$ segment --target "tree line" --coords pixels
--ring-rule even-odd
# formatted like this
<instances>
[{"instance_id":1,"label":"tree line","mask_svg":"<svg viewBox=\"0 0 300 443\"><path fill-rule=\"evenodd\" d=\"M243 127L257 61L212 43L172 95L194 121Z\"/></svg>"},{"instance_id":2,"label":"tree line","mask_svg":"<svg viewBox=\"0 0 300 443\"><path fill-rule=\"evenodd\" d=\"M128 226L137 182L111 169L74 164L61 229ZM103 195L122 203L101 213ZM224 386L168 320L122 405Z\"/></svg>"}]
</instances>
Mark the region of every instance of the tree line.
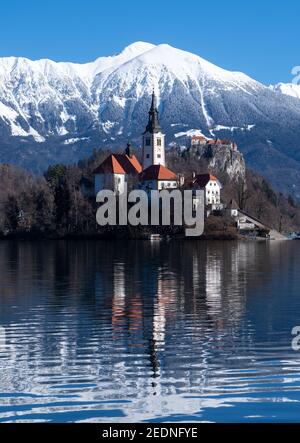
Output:
<instances>
[{"instance_id":1,"label":"tree line","mask_svg":"<svg viewBox=\"0 0 300 443\"><path fill-rule=\"evenodd\" d=\"M88 186L93 187L93 170L110 154L108 150L95 150L91 156L74 165L55 164L49 167L43 176L36 176L13 165L5 164L0 164L0 236L4 237L15 236L59 237L74 236L94 236L100 233L95 216L97 208L95 198L86 192ZM290 196L285 196L275 191L265 179L258 174L248 170L246 182L239 183L232 183L229 178L217 171L208 171L218 176L223 185L222 197L226 204L233 197L242 209L246 210L266 223L281 231L300 230L300 205ZM193 170L197 173L207 172L207 166L204 160L186 159L181 158L175 150L167 152L167 162L174 171L183 173L188 176Z\"/></svg>"}]
</instances>

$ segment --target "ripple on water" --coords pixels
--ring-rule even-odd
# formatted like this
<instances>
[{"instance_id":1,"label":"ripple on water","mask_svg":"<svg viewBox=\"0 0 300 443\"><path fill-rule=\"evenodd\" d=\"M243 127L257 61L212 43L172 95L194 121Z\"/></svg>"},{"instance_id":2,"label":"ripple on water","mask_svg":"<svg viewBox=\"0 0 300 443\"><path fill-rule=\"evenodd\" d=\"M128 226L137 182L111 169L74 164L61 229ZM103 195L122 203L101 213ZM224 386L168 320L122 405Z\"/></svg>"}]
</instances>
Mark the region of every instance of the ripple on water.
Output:
<instances>
[{"instance_id":1,"label":"ripple on water","mask_svg":"<svg viewBox=\"0 0 300 443\"><path fill-rule=\"evenodd\" d=\"M0 250L0 274L4 277L0 290L0 325L5 329L5 342L0 340L0 422L37 421L69 422L100 421L110 422L143 421L203 422L220 421L298 421L300 396L300 354L291 349L291 329L300 322L299 276L300 254L296 242L252 243L220 242L162 242L154 246L145 242L71 242L2 242Z\"/></svg>"}]
</instances>

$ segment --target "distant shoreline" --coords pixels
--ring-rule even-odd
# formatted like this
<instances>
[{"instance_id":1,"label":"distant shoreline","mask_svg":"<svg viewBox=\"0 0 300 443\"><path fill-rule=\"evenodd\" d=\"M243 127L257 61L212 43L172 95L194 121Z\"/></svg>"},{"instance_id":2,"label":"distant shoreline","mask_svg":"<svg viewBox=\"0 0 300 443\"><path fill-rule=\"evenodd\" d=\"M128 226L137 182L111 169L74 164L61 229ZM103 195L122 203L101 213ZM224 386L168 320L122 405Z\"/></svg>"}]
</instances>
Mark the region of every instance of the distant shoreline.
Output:
<instances>
[{"instance_id":1,"label":"distant shoreline","mask_svg":"<svg viewBox=\"0 0 300 443\"><path fill-rule=\"evenodd\" d=\"M136 237L131 237L107 235L79 235L49 236L34 235L30 234L26 235L22 234L18 235L0 236L0 243L6 241L33 241L31 242L40 241L79 241L120 241L124 242L139 241L146 241L152 243L157 243L162 242L167 243L177 241L188 241L192 242L199 241L226 241L224 242L241 241L243 242L248 241L274 241L267 238L261 237L249 238L251 237L245 237L238 235L234 236L230 234L219 234L221 235L214 234L204 235L197 237L186 237L181 235L168 237L169 236L163 236L160 238L153 240L149 237L144 236Z\"/></svg>"}]
</instances>

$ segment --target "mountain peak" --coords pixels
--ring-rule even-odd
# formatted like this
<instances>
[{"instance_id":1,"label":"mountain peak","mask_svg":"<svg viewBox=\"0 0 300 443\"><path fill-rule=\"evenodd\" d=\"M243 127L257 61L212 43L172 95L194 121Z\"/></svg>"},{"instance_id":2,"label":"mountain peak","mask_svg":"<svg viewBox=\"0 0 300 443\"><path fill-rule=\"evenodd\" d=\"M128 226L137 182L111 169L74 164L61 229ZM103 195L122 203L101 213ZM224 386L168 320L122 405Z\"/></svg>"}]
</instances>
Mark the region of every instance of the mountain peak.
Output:
<instances>
[{"instance_id":1,"label":"mountain peak","mask_svg":"<svg viewBox=\"0 0 300 443\"><path fill-rule=\"evenodd\" d=\"M166 135L167 143L184 144L191 134L200 132L206 136L233 139L249 153L249 164L269 173L269 178L283 190L300 194L300 188L294 188L294 183L300 183L300 158L297 149L300 136L300 101L271 90L244 74L223 69L190 52L163 43L159 44L137 41L127 46L117 55L102 57L88 63L55 62L47 59L33 61L23 58L0 58L0 161L17 163L41 171L53 162L73 162L86 155L95 147L119 147L129 139L139 145L142 132L147 122L152 90L156 92L161 126ZM282 175L277 169L281 164L290 165L290 173ZM283 86L277 88L281 90L288 88L295 92L299 85ZM291 151L291 159L286 153Z\"/></svg>"},{"instance_id":2,"label":"mountain peak","mask_svg":"<svg viewBox=\"0 0 300 443\"><path fill-rule=\"evenodd\" d=\"M148 51L156 47L156 45L146 42L141 41L137 41L127 46L118 54L117 55L123 54L127 54L138 55Z\"/></svg>"}]
</instances>

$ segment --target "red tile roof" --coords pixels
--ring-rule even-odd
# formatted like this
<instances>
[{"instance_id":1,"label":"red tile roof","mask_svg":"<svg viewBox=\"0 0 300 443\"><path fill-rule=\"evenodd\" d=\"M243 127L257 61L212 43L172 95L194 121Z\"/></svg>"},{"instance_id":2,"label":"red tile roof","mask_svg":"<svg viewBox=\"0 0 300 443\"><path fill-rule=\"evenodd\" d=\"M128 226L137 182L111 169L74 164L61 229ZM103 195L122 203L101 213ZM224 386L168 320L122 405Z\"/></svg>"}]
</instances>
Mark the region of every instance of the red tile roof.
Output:
<instances>
[{"instance_id":1,"label":"red tile roof","mask_svg":"<svg viewBox=\"0 0 300 443\"><path fill-rule=\"evenodd\" d=\"M177 175L173 172L167 168L162 165L151 165L143 171L140 175L140 179L143 180L177 180Z\"/></svg>"},{"instance_id":2,"label":"red tile roof","mask_svg":"<svg viewBox=\"0 0 300 443\"><path fill-rule=\"evenodd\" d=\"M234 143L230 140L228 139L223 139L219 141L221 142L220 143L224 145L230 145Z\"/></svg>"},{"instance_id":3,"label":"red tile roof","mask_svg":"<svg viewBox=\"0 0 300 443\"><path fill-rule=\"evenodd\" d=\"M198 175L194 178L192 183L195 184L197 184L200 188L204 188L210 180L215 181L217 181L217 178L214 176L210 174L202 174Z\"/></svg>"},{"instance_id":4,"label":"red tile roof","mask_svg":"<svg viewBox=\"0 0 300 443\"><path fill-rule=\"evenodd\" d=\"M125 154L115 154L114 156L126 172L127 173L131 173L133 174L142 172L142 167L135 155L129 156Z\"/></svg>"},{"instance_id":5,"label":"red tile roof","mask_svg":"<svg viewBox=\"0 0 300 443\"><path fill-rule=\"evenodd\" d=\"M94 170L94 174L99 173L103 173L126 174L138 174L143 170L138 160L134 155L130 157L125 154L111 154Z\"/></svg>"},{"instance_id":6,"label":"red tile roof","mask_svg":"<svg viewBox=\"0 0 300 443\"><path fill-rule=\"evenodd\" d=\"M207 139L207 144L212 145L216 144L227 145L231 145L234 143L231 140L227 139L209 139L208 141Z\"/></svg>"},{"instance_id":7,"label":"red tile roof","mask_svg":"<svg viewBox=\"0 0 300 443\"><path fill-rule=\"evenodd\" d=\"M208 139L204 136L197 136L195 135L190 138L193 140L200 140L207 141L205 142L209 145L219 145L217 144L226 145L236 145L232 140L226 139Z\"/></svg>"},{"instance_id":8,"label":"red tile roof","mask_svg":"<svg viewBox=\"0 0 300 443\"><path fill-rule=\"evenodd\" d=\"M192 140L207 140L205 136L198 136L194 135L193 137L192 135Z\"/></svg>"}]
</instances>

